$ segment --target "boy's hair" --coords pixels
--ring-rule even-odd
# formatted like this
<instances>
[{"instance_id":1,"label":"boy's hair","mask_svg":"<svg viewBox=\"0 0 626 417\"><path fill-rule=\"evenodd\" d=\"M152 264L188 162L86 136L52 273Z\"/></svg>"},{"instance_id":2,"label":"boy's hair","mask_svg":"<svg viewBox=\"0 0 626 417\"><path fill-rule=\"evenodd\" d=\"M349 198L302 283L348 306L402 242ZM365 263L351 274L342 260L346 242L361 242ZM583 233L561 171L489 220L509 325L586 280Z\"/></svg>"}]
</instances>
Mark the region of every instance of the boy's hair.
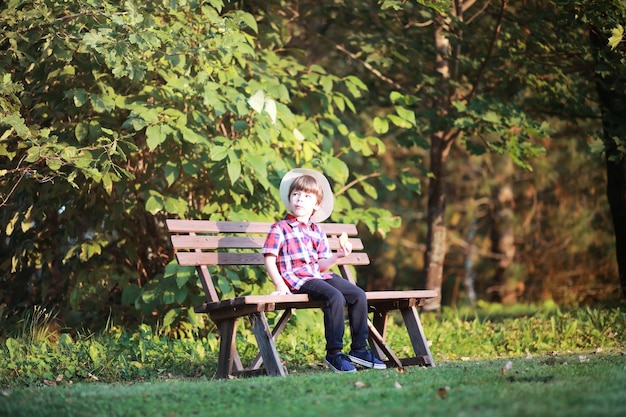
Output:
<instances>
[{"instance_id":1,"label":"boy's hair","mask_svg":"<svg viewBox=\"0 0 626 417\"><path fill-rule=\"evenodd\" d=\"M313 176L307 175L301 175L293 180L289 188L289 197L295 191L302 191L306 193L314 194L317 198L317 204L321 203L324 197L322 187Z\"/></svg>"}]
</instances>

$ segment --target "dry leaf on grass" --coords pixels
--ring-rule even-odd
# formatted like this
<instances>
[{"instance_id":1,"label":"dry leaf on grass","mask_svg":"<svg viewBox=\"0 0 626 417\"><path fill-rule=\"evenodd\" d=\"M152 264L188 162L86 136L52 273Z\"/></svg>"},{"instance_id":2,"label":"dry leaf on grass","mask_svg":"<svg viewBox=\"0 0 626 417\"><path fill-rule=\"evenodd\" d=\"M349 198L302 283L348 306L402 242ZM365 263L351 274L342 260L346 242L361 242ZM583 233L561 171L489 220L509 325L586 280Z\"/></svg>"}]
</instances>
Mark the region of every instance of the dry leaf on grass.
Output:
<instances>
[{"instance_id":1,"label":"dry leaf on grass","mask_svg":"<svg viewBox=\"0 0 626 417\"><path fill-rule=\"evenodd\" d=\"M501 369L502 375L506 375L508 372L508 371L512 369L513 365L511 361L508 361Z\"/></svg>"},{"instance_id":2,"label":"dry leaf on grass","mask_svg":"<svg viewBox=\"0 0 626 417\"><path fill-rule=\"evenodd\" d=\"M437 397L442 398L440 399L445 399L447 398L450 387L446 386L444 387L440 387L437 391Z\"/></svg>"}]
</instances>

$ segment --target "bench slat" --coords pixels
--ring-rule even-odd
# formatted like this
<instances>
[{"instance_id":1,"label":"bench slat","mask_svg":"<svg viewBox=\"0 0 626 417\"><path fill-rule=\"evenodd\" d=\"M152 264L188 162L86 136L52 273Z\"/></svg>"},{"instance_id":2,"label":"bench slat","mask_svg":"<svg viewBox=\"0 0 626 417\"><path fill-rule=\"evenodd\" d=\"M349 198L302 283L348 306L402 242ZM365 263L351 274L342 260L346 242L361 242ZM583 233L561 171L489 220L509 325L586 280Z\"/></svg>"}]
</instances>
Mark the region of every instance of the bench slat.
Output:
<instances>
[{"instance_id":1,"label":"bench slat","mask_svg":"<svg viewBox=\"0 0 626 417\"><path fill-rule=\"evenodd\" d=\"M179 264L183 266L216 265L264 265L264 255L259 252L233 253L234 252L177 252L176 257ZM366 253L360 252L356 253L352 252L349 256L340 259L337 265L369 265L369 259Z\"/></svg>"},{"instance_id":2,"label":"bench slat","mask_svg":"<svg viewBox=\"0 0 626 417\"><path fill-rule=\"evenodd\" d=\"M266 237L242 236L218 236L196 235L171 235L171 241L175 250L186 250L199 249L203 250L226 249L262 249ZM362 241L357 238L349 238L354 250L360 250L364 249ZM328 238L331 251L338 250L340 246L338 237Z\"/></svg>"},{"instance_id":3,"label":"bench slat","mask_svg":"<svg viewBox=\"0 0 626 417\"><path fill-rule=\"evenodd\" d=\"M316 301L310 300L307 294L269 295L246 295L211 303L204 303L195 307L195 312L200 313L208 313L220 311L225 312L227 315L229 311L237 312L238 316L247 306L256 307L249 310L251 311L267 311L282 310L288 308L319 308L323 307L324 303ZM429 290L408 290L404 291L371 291L366 293L369 304L375 306L385 305L386 302L390 305L395 301L421 300L435 296L437 292ZM404 304L409 305L406 301Z\"/></svg>"},{"instance_id":4,"label":"bench slat","mask_svg":"<svg viewBox=\"0 0 626 417\"><path fill-rule=\"evenodd\" d=\"M412 298L419 299L423 299L432 298L437 296L437 292L433 290L400 290L396 291L370 291L366 292L368 300L373 301L382 301L403 299Z\"/></svg>"},{"instance_id":5,"label":"bench slat","mask_svg":"<svg viewBox=\"0 0 626 417\"><path fill-rule=\"evenodd\" d=\"M168 229L171 234L186 233L194 233L198 234L207 233L235 233L258 234L267 234L272 223L264 222L235 222L223 221L166 219L166 223ZM358 232L354 224L329 223L320 223L319 225L327 235L339 235L344 232L351 236L356 236Z\"/></svg>"}]
</instances>

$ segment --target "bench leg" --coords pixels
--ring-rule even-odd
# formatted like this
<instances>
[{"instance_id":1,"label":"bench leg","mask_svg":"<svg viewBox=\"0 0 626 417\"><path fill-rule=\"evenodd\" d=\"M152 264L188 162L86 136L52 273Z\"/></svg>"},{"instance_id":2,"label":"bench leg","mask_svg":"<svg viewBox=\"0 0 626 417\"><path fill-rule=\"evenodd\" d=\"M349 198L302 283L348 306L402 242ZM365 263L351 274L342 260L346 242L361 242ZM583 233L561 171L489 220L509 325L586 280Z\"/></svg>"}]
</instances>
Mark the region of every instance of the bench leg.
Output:
<instances>
[{"instance_id":1,"label":"bench leg","mask_svg":"<svg viewBox=\"0 0 626 417\"><path fill-rule=\"evenodd\" d=\"M393 352L386 343L383 334L381 334L371 321L368 320L369 334L370 344L373 350L374 349L376 353L379 358L387 357L392 366L402 368L402 364L400 360Z\"/></svg>"},{"instance_id":2,"label":"bench leg","mask_svg":"<svg viewBox=\"0 0 626 417\"><path fill-rule=\"evenodd\" d=\"M286 326L288 322L293 315L294 309L288 309L283 312L275 326L272 331L272 337L275 342ZM263 356L259 353L254 360L250 363L250 369L254 370L259 369L263 362Z\"/></svg>"},{"instance_id":3,"label":"bench leg","mask_svg":"<svg viewBox=\"0 0 626 417\"><path fill-rule=\"evenodd\" d=\"M220 338L220 348L219 352L217 376L219 378L227 378L232 375L233 367L233 363L238 357L235 344L235 333L236 319L234 318L222 320L217 324Z\"/></svg>"},{"instance_id":4,"label":"bench leg","mask_svg":"<svg viewBox=\"0 0 626 417\"><path fill-rule=\"evenodd\" d=\"M428 345L418 313L415 307L410 307L406 308L402 308L401 311L409 337L411 341L416 357L420 357L424 359L426 365L435 366L435 364Z\"/></svg>"},{"instance_id":5,"label":"bench leg","mask_svg":"<svg viewBox=\"0 0 626 417\"><path fill-rule=\"evenodd\" d=\"M266 316L264 312L258 312L252 314L249 316L261 355L265 364L266 373L270 376L286 376L287 372L284 366L282 366L267 320Z\"/></svg>"},{"instance_id":6,"label":"bench leg","mask_svg":"<svg viewBox=\"0 0 626 417\"><path fill-rule=\"evenodd\" d=\"M387 322L387 312L375 311L373 314L373 325L378 332L384 340L386 336ZM376 354L378 358L383 359L385 358L385 354L370 335L370 345Z\"/></svg>"}]
</instances>

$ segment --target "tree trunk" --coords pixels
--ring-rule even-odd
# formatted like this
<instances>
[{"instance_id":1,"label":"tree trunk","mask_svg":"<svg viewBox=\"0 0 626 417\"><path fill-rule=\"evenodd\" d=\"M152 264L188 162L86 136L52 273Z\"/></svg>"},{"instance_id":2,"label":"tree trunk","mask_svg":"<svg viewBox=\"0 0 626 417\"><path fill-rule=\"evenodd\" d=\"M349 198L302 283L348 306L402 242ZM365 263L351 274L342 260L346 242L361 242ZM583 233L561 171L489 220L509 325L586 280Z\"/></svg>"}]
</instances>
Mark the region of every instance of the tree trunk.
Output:
<instances>
[{"instance_id":1,"label":"tree trunk","mask_svg":"<svg viewBox=\"0 0 626 417\"><path fill-rule=\"evenodd\" d=\"M602 116L603 133L605 149L607 180L607 195L614 227L617 263L622 298L626 298L626 156L619 146L626 144L626 120L624 116L626 112L626 79L618 73L623 70L623 64L616 60L610 65L614 72L606 77L596 73L596 84ZM591 41L596 53L596 62L604 64L610 59L601 54L606 48L606 37L595 28L591 28L590 33Z\"/></svg>"},{"instance_id":2,"label":"tree trunk","mask_svg":"<svg viewBox=\"0 0 626 417\"><path fill-rule=\"evenodd\" d=\"M430 155L430 169L432 177L429 182L427 216L427 238L424 259L426 282L426 288L438 291L438 297L428 300L424 306L425 310L436 310L440 308L441 302L441 293L444 262L447 250L446 239L447 234L445 217L446 205L445 179L446 177L445 168L447 152L445 152L445 141L442 132L437 132L432 137Z\"/></svg>"},{"instance_id":3,"label":"tree trunk","mask_svg":"<svg viewBox=\"0 0 626 417\"><path fill-rule=\"evenodd\" d=\"M622 295L621 293L622 298L626 298L626 159L623 157L613 162L607 152L606 164L607 168L607 194L612 216L614 227L618 270ZM607 135L605 132L605 140Z\"/></svg>"}]
</instances>

